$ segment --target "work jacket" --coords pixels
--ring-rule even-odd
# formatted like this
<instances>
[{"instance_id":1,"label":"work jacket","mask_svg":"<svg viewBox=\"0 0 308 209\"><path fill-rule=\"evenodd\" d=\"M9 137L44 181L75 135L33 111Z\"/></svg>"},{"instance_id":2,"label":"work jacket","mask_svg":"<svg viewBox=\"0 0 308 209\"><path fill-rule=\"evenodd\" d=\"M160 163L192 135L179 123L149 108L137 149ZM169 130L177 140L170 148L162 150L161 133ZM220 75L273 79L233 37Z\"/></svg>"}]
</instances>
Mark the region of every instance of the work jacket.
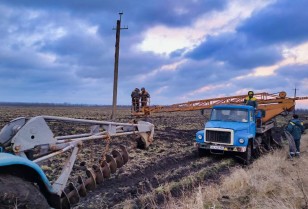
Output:
<instances>
[{"instance_id":1,"label":"work jacket","mask_svg":"<svg viewBox=\"0 0 308 209\"><path fill-rule=\"evenodd\" d=\"M139 91L133 91L131 94L132 99L139 99L140 98L140 94Z\"/></svg>"},{"instance_id":2,"label":"work jacket","mask_svg":"<svg viewBox=\"0 0 308 209\"><path fill-rule=\"evenodd\" d=\"M140 95L141 99L141 101L147 101L147 98L150 98L150 94L146 91L141 91Z\"/></svg>"},{"instance_id":3,"label":"work jacket","mask_svg":"<svg viewBox=\"0 0 308 209\"><path fill-rule=\"evenodd\" d=\"M247 105L254 106L252 107L257 108L257 104L258 105L256 100L258 100L254 97L250 98L248 95L244 100L244 103Z\"/></svg>"},{"instance_id":4,"label":"work jacket","mask_svg":"<svg viewBox=\"0 0 308 209\"><path fill-rule=\"evenodd\" d=\"M287 127L287 131L293 136L294 140L300 140L302 132L303 133L305 129L306 128L302 125L304 124L298 119L292 119L289 123Z\"/></svg>"}]
</instances>

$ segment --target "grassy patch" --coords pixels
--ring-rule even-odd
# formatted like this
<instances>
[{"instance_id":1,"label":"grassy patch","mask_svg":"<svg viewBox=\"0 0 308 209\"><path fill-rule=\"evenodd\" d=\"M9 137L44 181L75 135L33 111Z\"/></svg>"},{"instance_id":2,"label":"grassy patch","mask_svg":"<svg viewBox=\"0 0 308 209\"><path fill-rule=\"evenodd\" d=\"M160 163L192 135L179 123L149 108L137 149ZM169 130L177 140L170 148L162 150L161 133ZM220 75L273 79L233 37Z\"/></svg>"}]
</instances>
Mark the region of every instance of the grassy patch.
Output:
<instances>
[{"instance_id":1,"label":"grassy patch","mask_svg":"<svg viewBox=\"0 0 308 209\"><path fill-rule=\"evenodd\" d=\"M302 154L300 158L288 159L287 155L288 151L288 146L281 150L277 150L270 154L263 156L257 160L250 166L246 168L238 167L233 168L231 174L223 178L220 184L201 185L195 189L194 194L184 196L180 199L171 199L165 206L165 208L213 208L263 208L296 209L308 208L308 200L307 196L308 192L308 135L304 135L302 141Z\"/></svg>"}]
</instances>

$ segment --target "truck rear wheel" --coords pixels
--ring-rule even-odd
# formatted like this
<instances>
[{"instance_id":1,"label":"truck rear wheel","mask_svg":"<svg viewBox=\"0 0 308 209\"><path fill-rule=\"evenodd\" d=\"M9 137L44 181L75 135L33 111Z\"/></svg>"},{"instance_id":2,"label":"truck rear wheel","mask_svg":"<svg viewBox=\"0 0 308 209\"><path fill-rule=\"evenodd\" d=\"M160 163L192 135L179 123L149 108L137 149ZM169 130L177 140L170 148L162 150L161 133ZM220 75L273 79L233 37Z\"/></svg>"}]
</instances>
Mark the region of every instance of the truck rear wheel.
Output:
<instances>
[{"instance_id":1,"label":"truck rear wheel","mask_svg":"<svg viewBox=\"0 0 308 209\"><path fill-rule=\"evenodd\" d=\"M17 208L45 209L50 208L44 196L40 193L39 189L30 182L24 180L15 176L10 175L6 174L0 174L0 208L6 209Z\"/></svg>"}]
</instances>

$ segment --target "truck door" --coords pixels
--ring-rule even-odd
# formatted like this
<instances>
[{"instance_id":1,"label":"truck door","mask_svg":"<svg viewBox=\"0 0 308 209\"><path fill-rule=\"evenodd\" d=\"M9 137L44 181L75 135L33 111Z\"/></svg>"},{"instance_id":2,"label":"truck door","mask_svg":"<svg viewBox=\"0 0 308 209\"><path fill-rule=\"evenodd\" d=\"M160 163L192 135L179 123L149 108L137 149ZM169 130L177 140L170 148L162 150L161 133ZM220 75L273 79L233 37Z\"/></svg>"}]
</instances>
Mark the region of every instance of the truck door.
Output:
<instances>
[{"instance_id":1,"label":"truck door","mask_svg":"<svg viewBox=\"0 0 308 209\"><path fill-rule=\"evenodd\" d=\"M256 134L256 127L255 116L255 112L254 110L250 110L249 113L249 132L255 136Z\"/></svg>"}]
</instances>

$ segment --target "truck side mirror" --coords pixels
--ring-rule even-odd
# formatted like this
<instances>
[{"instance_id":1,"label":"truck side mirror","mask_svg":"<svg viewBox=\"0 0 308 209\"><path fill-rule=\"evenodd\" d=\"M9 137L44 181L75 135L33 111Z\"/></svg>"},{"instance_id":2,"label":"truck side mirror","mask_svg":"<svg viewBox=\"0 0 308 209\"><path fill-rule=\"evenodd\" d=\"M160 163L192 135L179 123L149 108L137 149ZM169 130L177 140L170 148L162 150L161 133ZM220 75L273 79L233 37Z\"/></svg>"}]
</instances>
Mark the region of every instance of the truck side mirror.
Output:
<instances>
[{"instance_id":1,"label":"truck side mirror","mask_svg":"<svg viewBox=\"0 0 308 209\"><path fill-rule=\"evenodd\" d=\"M256 114L256 118L259 119L262 117L262 114L260 110L258 110Z\"/></svg>"},{"instance_id":2,"label":"truck side mirror","mask_svg":"<svg viewBox=\"0 0 308 209\"><path fill-rule=\"evenodd\" d=\"M265 117L265 111L263 110L257 110L256 117L258 119Z\"/></svg>"}]
</instances>

